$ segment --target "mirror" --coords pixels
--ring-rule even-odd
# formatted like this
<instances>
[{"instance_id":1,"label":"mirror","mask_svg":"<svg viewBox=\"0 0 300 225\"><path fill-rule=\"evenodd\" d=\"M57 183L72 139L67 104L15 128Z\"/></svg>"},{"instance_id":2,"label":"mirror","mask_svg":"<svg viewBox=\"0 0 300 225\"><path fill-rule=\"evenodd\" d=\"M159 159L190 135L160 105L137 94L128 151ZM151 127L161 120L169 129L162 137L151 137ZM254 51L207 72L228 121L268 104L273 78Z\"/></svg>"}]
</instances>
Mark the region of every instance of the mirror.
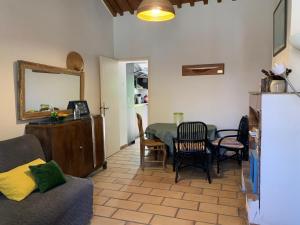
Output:
<instances>
[{"instance_id":1,"label":"mirror","mask_svg":"<svg viewBox=\"0 0 300 225\"><path fill-rule=\"evenodd\" d=\"M59 112L63 112L67 111L67 106L69 101L84 100L83 92L84 94L84 72L67 69L29 62L23 61L18 61L19 71L19 97L18 101L19 111L19 119L22 120L35 119L49 117L51 113L52 108Z\"/></svg>"}]
</instances>

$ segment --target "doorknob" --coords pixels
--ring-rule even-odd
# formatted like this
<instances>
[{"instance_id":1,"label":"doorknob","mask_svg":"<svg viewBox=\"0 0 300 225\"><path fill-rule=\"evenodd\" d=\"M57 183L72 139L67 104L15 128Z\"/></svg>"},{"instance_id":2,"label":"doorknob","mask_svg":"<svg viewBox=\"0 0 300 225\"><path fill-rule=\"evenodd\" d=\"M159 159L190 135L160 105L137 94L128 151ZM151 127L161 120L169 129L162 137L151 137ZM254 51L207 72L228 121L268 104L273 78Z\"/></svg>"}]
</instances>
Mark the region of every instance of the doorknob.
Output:
<instances>
[{"instance_id":1,"label":"doorknob","mask_svg":"<svg viewBox=\"0 0 300 225\"><path fill-rule=\"evenodd\" d=\"M101 115L102 113L105 117L105 115L106 110L109 110L109 107L106 106L104 102L103 104L100 108Z\"/></svg>"}]
</instances>

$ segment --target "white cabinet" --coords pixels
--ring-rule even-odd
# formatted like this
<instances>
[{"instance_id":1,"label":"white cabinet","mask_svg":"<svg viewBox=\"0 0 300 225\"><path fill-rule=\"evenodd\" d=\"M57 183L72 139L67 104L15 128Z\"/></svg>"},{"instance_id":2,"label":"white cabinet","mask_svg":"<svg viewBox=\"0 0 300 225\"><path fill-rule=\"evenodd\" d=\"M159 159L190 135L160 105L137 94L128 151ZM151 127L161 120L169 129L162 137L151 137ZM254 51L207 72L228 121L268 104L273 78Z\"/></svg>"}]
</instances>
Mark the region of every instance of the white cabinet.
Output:
<instances>
[{"instance_id":1,"label":"white cabinet","mask_svg":"<svg viewBox=\"0 0 300 225\"><path fill-rule=\"evenodd\" d=\"M262 225L298 225L300 218L299 210L300 194L300 179L299 179L300 165L300 98L293 94L286 93L280 94L266 93L255 96L262 102L258 112L259 116L257 125L260 130L261 137L259 142L259 194L255 195L250 193L251 186L247 185L248 175L245 171L248 165L243 165L243 178L246 184L247 196L248 215L250 219L249 223L254 223ZM250 128L256 124L253 121L253 116L250 108ZM250 106L258 105L250 101Z\"/></svg>"}]
</instances>

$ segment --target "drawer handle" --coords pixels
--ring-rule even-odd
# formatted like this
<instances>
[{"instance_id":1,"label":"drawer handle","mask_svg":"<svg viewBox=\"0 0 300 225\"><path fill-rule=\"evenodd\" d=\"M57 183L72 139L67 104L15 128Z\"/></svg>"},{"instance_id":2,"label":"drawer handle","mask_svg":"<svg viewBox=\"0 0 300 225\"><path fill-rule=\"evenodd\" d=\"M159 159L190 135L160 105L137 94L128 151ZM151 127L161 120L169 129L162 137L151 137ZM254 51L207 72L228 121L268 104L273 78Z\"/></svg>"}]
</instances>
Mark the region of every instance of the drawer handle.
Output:
<instances>
[{"instance_id":1,"label":"drawer handle","mask_svg":"<svg viewBox=\"0 0 300 225\"><path fill-rule=\"evenodd\" d=\"M83 150L83 146L78 147L81 149L79 150Z\"/></svg>"}]
</instances>

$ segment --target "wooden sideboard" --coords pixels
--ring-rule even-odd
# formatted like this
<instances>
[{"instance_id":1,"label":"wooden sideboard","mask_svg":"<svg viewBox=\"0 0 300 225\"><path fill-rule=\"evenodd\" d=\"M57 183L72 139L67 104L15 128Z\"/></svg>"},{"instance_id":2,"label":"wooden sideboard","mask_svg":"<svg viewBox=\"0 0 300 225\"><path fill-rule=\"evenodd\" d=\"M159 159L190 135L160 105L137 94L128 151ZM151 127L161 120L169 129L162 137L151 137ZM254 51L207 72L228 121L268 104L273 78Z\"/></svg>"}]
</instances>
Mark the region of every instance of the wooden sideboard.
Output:
<instances>
[{"instance_id":1,"label":"wooden sideboard","mask_svg":"<svg viewBox=\"0 0 300 225\"><path fill-rule=\"evenodd\" d=\"M104 153L103 119L100 115L91 117L86 117L79 120L70 120L58 123L36 123L28 124L25 129L25 133L35 135L40 141L45 154L47 161L54 159L57 162L65 173L74 176L85 177L102 166L106 169L106 163Z\"/></svg>"}]
</instances>

